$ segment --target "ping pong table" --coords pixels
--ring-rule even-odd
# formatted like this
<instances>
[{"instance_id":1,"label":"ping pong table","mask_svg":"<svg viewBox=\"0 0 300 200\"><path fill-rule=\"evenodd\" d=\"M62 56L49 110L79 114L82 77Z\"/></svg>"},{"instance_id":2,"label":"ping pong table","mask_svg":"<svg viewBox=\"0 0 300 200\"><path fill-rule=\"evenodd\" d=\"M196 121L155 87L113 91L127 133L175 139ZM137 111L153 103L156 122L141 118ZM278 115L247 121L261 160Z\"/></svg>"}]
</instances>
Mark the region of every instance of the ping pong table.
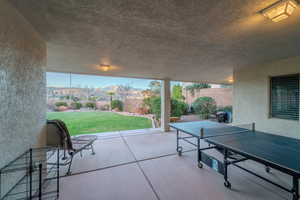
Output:
<instances>
[{"instance_id":1,"label":"ping pong table","mask_svg":"<svg viewBox=\"0 0 300 200\"><path fill-rule=\"evenodd\" d=\"M170 126L176 130L177 145L176 149L180 157L183 151L180 141L185 141L197 147L198 163L199 168L203 167L203 163L220 173L224 176L224 186L231 189L231 184L228 177L228 167L232 165L251 174L292 194L293 196L293 200L298 200L299 196L300 161L300 140L282 136L256 131L254 123L234 126L208 121L200 121L196 122L171 123ZM266 166L266 172L269 172L271 168L278 170L291 176L292 178L292 187L290 188L277 183L238 164L238 163L248 160L253 160ZM210 149L216 149L223 154L224 160L221 161L209 154L205 153L205 151ZM201 146L200 140L203 140L209 144L208 146L202 147ZM194 138L196 139L196 144L191 140ZM181 132L185 133L185 135L181 136Z\"/></svg>"}]
</instances>

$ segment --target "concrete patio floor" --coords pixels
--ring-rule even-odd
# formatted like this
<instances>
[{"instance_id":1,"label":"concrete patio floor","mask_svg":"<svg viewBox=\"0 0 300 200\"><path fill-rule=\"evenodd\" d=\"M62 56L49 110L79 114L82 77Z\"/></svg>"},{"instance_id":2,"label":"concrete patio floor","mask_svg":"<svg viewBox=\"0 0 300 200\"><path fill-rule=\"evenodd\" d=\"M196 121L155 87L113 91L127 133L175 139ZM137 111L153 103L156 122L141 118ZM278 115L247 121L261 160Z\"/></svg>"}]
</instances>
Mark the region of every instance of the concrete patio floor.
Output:
<instances>
[{"instance_id":1,"label":"concrete patio floor","mask_svg":"<svg viewBox=\"0 0 300 200\"><path fill-rule=\"evenodd\" d=\"M65 200L69 199L76 200L145 200L211 200L222 199L226 200L271 199L290 199L290 194L245 172L235 167L230 167L229 172L232 185L232 189L228 189L223 186L223 177L206 166L202 169L199 169L196 164L196 153L191 145L183 145L184 149L188 151L180 158L176 153L176 136L175 132L163 133L157 129L146 129L143 130L109 133L100 136L95 145L96 155L91 155L89 151L84 152L84 156L77 155L72 168L73 175L61 178L60 191L60 199ZM281 184L289 185L291 178L273 169L270 174L266 174L263 165L248 161L242 164L252 170L270 178ZM210 153L218 156L217 152L211 151Z\"/></svg>"}]
</instances>

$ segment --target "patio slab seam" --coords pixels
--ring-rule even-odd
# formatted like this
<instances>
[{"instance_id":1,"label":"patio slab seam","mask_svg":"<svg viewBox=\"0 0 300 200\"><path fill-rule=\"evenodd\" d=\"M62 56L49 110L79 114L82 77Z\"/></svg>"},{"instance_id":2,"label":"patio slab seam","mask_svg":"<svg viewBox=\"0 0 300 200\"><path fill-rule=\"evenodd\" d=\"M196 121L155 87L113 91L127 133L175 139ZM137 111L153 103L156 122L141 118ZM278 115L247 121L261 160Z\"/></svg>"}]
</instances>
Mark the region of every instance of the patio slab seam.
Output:
<instances>
[{"instance_id":1,"label":"patio slab seam","mask_svg":"<svg viewBox=\"0 0 300 200\"><path fill-rule=\"evenodd\" d=\"M154 187L149 178L146 174L141 165L140 165L138 160L128 144L123 135L121 135L121 137L123 141L127 147L128 149L131 153L135 160L138 167L146 180L148 184L153 192L157 199L158 200L160 200L160 198L157 192Z\"/></svg>"},{"instance_id":2,"label":"patio slab seam","mask_svg":"<svg viewBox=\"0 0 300 200\"><path fill-rule=\"evenodd\" d=\"M153 135L160 134L176 134L174 133L176 132L172 131L165 133L164 132L158 133L153 132L149 133L133 133L125 134L121 132L123 131L119 131L119 134L117 134L114 136L106 136L108 137L103 136L99 136L97 135L102 133L94 134L91 135L95 135L97 136L97 140L104 140L109 139L120 138L124 136L126 137L137 136Z\"/></svg>"}]
</instances>

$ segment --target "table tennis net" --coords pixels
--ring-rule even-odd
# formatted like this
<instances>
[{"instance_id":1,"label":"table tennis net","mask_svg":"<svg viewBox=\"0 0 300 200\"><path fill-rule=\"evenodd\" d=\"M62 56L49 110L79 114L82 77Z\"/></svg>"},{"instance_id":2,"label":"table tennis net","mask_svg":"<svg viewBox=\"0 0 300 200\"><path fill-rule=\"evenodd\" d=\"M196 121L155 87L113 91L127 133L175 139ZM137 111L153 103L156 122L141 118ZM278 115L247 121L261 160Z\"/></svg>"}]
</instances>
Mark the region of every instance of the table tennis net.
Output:
<instances>
[{"instance_id":1,"label":"table tennis net","mask_svg":"<svg viewBox=\"0 0 300 200\"><path fill-rule=\"evenodd\" d=\"M211 137L223 135L234 134L246 132L250 132L248 131L254 132L255 130L255 125L254 123L250 123L250 124L229 125L225 125L221 127L215 126L217 127L202 128L201 131L201 137L207 138L205 137Z\"/></svg>"}]
</instances>

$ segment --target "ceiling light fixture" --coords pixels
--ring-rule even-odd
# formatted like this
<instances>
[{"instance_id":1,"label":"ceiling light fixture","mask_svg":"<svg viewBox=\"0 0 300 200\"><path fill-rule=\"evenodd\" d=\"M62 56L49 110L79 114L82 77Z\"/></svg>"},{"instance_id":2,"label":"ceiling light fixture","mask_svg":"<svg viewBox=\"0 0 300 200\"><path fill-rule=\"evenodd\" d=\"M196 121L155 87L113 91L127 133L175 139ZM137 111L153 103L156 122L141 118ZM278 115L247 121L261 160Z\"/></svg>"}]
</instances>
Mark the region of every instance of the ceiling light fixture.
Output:
<instances>
[{"instance_id":1,"label":"ceiling light fixture","mask_svg":"<svg viewBox=\"0 0 300 200\"><path fill-rule=\"evenodd\" d=\"M100 66L100 70L105 71L105 72L110 70L110 65L105 64L101 64Z\"/></svg>"},{"instance_id":2,"label":"ceiling light fixture","mask_svg":"<svg viewBox=\"0 0 300 200\"><path fill-rule=\"evenodd\" d=\"M278 22L289 17L294 11L297 7L298 5L296 1L294 0L281 0L264 9L261 12L264 16L270 19L274 22Z\"/></svg>"}]
</instances>

